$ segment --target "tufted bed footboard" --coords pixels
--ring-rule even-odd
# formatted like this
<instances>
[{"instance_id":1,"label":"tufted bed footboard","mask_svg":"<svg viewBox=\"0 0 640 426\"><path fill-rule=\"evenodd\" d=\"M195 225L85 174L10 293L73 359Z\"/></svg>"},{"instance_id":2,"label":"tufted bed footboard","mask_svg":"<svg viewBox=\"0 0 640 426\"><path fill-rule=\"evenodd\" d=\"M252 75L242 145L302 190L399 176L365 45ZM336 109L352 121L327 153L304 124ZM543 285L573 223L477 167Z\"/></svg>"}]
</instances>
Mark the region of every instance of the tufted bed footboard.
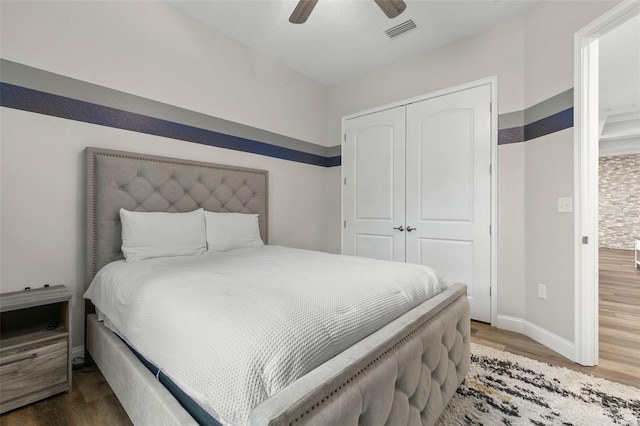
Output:
<instances>
[{"instance_id":1,"label":"tufted bed footboard","mask_svg":"<svg viewBox=\"0 0 640 426\"><path fill-rule=\"evenodd\" d=\"M292 425L303 424L326 425L433 425L465 378L470 366L470 318L465 286L457 284L431 299L311 372L252 410L251 425Z\"/></svg>"},{"instance_id":2,"label":"tufted bed footboard","mask_svg":"<svg viewBox=\"0 0 640 426\"><path fill-rule=\"evenodd\" d=\"M470 322L466 286L456 284L361 341L296 381L252 410L250 421L251 426L312 424L319 425L433 425L467 374L470 363ZM193 425L197 424L155 377L133 354L119 338L98 321L95 315L90 315L87 322L87 348L135 425Z\"/></svg>"}]
</instances>

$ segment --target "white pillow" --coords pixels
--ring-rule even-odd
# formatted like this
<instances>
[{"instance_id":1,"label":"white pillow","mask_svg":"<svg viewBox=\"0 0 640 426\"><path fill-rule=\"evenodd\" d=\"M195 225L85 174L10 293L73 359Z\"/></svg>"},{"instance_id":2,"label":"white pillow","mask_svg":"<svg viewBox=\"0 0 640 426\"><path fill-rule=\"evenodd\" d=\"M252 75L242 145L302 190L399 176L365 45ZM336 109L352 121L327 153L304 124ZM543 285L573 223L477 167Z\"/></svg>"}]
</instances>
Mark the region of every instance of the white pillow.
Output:
<instances>
[{"instance_id":1,"label":"white pillow","mask_svg":"<svg viewBox=\"0 0 640 426\"><path fill-rule=\"evenodd\" d=\"M133 262L151 258L170 256L198 255L206 252L206 233L204 215L204 210L200 209L187 213L141 212L130 211L120 208L120 217L122 225L122 251L127 262Z\"/></svg>"},{"instance_id":2,"label":"white pillow","mask_svg":"<svg viewBox=\"0 0 640 426\"><path fill-rule=\"evenodd\" d=\"M205 211L207 248L207 252L211 253L231 250L234 249L256 247L264 245L259 233L258 218L259 214L227 213L220 213Z\"/></svg>"}]
</instances>

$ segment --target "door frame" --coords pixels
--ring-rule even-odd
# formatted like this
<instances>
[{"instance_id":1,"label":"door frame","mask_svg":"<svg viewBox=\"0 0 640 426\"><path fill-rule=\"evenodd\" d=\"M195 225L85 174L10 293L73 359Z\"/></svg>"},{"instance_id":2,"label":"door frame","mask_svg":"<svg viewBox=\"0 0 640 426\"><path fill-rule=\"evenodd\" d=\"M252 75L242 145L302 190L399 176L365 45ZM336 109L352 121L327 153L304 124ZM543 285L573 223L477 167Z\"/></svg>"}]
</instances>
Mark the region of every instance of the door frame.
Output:
<instances>
[{"instance_id":1,"label":"door frame","mask_svg":"<svg viewBox=\"0 0 640 426\"><path fill-rule=\"evenodd\" d=\"M498 195L497 188L498 164L497 159L498 137L498 95L497 91L498 85L498 75L488 77L446 88L403 100L368 109L342 117L341 130L343 140L341 144L343 148L346 136L344 123L348 120L381 111L423 101L488 84L490 86L491 106L490 110L491 122L490 158L491 174L490 227L491 225L490 248L490 264L491 325L496 326L498 315L498 282L497 273L498 269L497 246L498 225L497 218ZM341 223L344 224L346 219L345 210L344 190L341 190ZM341 253L344 249L345 227L341 226ZM341 188L345 183L344 168L341 172Z\"/></svg>"},{"instance_id":2,"label":"door frame","mask_svg":"<svg viewBox=\"0 0 640 426\"><path fill-rule=\"evenodd\" d=\"M574 226L574 280L575 314L574 321L575 343L575 361L580 364L590 366L598 364L599 339L598 294L598 195L599 101L598 97L599 77L599 51L598 40L606 33L640 13L640 3L636 0L625 0L577 32L574 37L574 191L575 203ZM584 237L588 238L588 243L583 243Z\"/></svg>"}]
</instances>

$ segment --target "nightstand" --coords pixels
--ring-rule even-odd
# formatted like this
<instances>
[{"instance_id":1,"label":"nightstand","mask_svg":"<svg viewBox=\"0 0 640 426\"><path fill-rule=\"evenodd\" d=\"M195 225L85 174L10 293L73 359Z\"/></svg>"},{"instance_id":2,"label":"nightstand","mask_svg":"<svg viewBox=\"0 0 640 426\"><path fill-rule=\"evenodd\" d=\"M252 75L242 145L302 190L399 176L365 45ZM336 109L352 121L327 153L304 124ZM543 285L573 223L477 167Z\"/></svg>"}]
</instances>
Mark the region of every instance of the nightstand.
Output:
<instances>
[{"instance_id":1,"label":"nightstand","mask_svg":"<svg viewBox=\"0 0 640 426\"><path fill-rule=\"evenodd\" d=\"M71 391L70 332L70 317L69 302L72 296L65 286L59 285L29 290L0 294L0 414L58 393Z\"/></svg>"}]
</instances>

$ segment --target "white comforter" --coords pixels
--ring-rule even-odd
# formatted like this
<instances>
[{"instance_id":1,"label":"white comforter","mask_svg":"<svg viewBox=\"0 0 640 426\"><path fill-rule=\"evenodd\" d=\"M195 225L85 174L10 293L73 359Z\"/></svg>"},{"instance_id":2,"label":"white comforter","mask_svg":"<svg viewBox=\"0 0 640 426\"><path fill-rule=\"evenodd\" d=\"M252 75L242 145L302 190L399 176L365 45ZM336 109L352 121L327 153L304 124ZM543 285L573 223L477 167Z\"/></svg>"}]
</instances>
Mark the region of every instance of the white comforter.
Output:
<instances>
[{"instance_id":1,"label":"white comforter","mask_svg":"<svg viewBox=\"0 0 640 426\"><path fill-rule=\"evenodd\" d=\"M430 268L417 265L381 261L273 246L265 246L209 255L153 259L134 263L114 262L101 269L85 294L108 319L118 334L141 354L157 366L210 414L223 424L242 425L247 423L251 409L292 382L363 338L444 289L445 285Z\"/></svg>"}]
</instances>

